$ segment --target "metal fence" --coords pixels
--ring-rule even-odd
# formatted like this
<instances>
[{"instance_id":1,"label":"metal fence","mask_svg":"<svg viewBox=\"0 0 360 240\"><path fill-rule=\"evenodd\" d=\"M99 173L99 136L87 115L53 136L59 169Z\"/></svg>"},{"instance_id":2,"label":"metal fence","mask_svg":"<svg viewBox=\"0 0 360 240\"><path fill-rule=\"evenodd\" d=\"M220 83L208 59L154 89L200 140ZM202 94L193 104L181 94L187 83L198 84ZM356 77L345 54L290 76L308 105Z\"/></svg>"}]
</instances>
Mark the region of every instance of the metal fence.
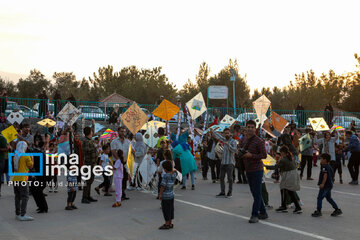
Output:
<instances>
[{"instance_id":1,"label":"metal fence","mask_svg":"<svg viewBox=\"0 0 360 240\"><path fill-rule=\"evenodd\" d=\"M294 122L298 127L303 127L309 124L308 117L323 117L328 122L348 128L353 120L358 127L360 124L360 112L339 112L335 111L332 113L321 111L306 110L302 111L290 110L279 110L273 109L273 111L279 114L289 122ZM20 111L25 118L36 118L45 117L48 111L49 111L55 116L69 100L47 100L28 98L18 98L8 97L5 115L7 116L13 111ZM107 121L111 112L115 111L116 115L118 116L124 112L132 103L125 104L90 101L70 101L73 105L79 109L82 113L81 117L87 119L91 119ZM208 110L208 122L212 122L216 116L220 119L227 114L237 119L240 125L245 125L247 120L256 118L255 110L251 108L236 108L234 113L234 108L216 107L210 107ZM138 104L146 114L150 115L156 107L155 105L151 104ZM1 108L4 109L4 99L0 98ZM198 123L204 121L205 115L198 119ZM268 111L267 116L269 117L271 111Z\"/></svg>"}]
</instances>

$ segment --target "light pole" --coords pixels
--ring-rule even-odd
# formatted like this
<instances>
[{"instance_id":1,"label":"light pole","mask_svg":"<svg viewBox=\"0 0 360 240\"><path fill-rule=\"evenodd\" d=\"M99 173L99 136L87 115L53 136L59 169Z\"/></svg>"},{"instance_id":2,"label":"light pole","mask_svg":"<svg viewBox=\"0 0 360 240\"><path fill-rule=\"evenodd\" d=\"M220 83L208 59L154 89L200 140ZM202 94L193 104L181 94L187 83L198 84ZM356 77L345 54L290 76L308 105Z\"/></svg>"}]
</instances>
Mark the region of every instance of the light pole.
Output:
<instances>
[{"instance_id":1,"label":"light pole","mask_svg":"<svg viewBox=\"0 0 360 240\"><path fill-rule=\"evenodd\" d=\"M233 103L234 113L234 117L236 117L236 109L235 94L235 79L236 81L235 71L236 70L232 69L230 71L232 74L231 78L230 76L230 81L234 82L233 83Z\"/></svg>"}]
</instances>

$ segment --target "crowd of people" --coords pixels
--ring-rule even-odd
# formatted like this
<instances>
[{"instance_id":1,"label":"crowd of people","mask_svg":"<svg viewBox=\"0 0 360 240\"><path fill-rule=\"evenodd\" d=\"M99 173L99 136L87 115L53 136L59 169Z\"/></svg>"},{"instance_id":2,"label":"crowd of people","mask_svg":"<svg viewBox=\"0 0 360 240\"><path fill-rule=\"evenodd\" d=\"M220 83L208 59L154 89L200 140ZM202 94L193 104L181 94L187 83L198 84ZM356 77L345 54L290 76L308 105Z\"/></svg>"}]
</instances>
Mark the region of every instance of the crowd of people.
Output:
<instances>
[{"instance_id":1,"label":"crowd of people","mask_svg":"<svg viewBox=\"0 0 360 240\"><path fill-rule=\"evenodd\" d=\"M233 183L248 184L253 198L253 205L249 222L254 223L269 218L267 211L272 208L269 204L269 195L266 189L263 160L269 155L277 161L275 165L266 165L265 169L274 170L271 176L275 182L279 182L281 205L275 211L280 212L287 212L291 203L295 205L294 214L302 213L302 202L299 197L300 185L306 167L306 180L313 180L312 168L317 166L320 158L320 174L318 179L319 191L317 198L317 207L312 216L317 217L321 216L322 201L325 197L334 209L332 216L339 216L342 212L331 196L336 171L339 176L339 182L343 184L342 169L348 156L348 167L352 180L350 185L358 185L360 150L359 138L353 131L347 130L345 136L335 131L321 134L308 127L303 134L294 125L288 125L277 139L271 137L258 128L254 120L248 120L244 129L237 125L218 132L211 129L204 135L193 136L191 130L181 128L178 134L168 132L163 128L157 128L159 140L155 147L148 147L143 140L144 130L132 135L124 126L118 126L116 138L102 139L94 135L95 120L91 126L84 127L81 133L75 131L73 126L67 126L61 129L51 128L44 134L32 134L30 124L25 122L19 125L14 125L19 133L16 140L9 142L0 134L0 175L7 171L8 153L13 152L15 157L10 160L14 173L39 172L40 162L38 157L22 156L21 153L43 153L44 157L48 154L59 154L59 145L68 144L69 150L68 155L75 153L80 158L77 164L66 163L67 200L65 210L76 210L78 206L74 204L78 191L82 191L81 204L89 204L97 201L91 193L103 194L107 197L113 196L112 192L115 192L113 208L120 207L124 201L129 199L126 193L130 190L142 190L143 185L139 167L145 156L149 154L158 168L154 177L158 183L150 186L158 191L157 199L160 199L165 222L159 229L173 229L174 209L174 186L181 181L178 175L182 175L182 190L187 190L187 177L191 178L191 190L195 190L195 173L199 170L195 155L199 153L203 180L208 180L209 168L212 183L220 183L220 191L216 198L231 198L233 191ZM45 190L57 192L59 184L57 174L61 174L60 170L49 175L35 176L14 176L12 180L14 190L16 219L23 221L34 220L26 212L30 192L36 203L38 213L48 213L48 207ZM103 173L103 183L94 187L94 175L92 170L99 166L103 169L109 167L113 170L112 174ZM300 152L299 138L308 133L311 138L311 144ZM74 173L74 168L88 166L89 178L84 179L82 175ZM134 168L132 174L127 162L132 154L134 159ZM35 181L42 184L27 184ZM52 162L55 166L59 162ZM225 180L227 175L227 187Z\"/></svg>"}]
</instances>

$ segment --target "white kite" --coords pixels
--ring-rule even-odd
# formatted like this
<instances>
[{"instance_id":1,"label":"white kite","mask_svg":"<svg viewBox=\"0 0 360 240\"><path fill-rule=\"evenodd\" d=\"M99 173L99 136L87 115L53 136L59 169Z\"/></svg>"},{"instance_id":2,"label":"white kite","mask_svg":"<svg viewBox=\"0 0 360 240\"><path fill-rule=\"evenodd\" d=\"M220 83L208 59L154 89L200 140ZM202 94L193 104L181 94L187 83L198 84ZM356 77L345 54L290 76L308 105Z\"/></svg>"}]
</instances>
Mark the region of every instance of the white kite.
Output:
<instances>
[{"instance_id":1,"label":"white kite","mask_svg":"<svg viewBox=\"0 0 360 240\"><path fill-rule=\"evenodd\" d=\"M261 127L267 119L266 115L263 115L261 118L257 118L255 119L256 127L257 128Z\"/></svg>"},{"instance_id":2,"label":"white kite","mask_svg":"<svg viewBox=\"0 0 360 240\"><path fill-rule=\"evenodd\" d=\"M17 112L12 112L8 115L7 120L12 124L14 124L16 121L18 124L22 124L21 123L24 119L24 118L21 113Z\"/></svg>"},{"instance_id":3,"label":"white kite","mask_svg":"<svg viewBox=\"0 0 360 240\"><path fill-rule=\"evenodd\" d=\"M256 100L253 103L254 108L258 118L259 118L261 122L266 121L262 119L264 118L262 117L266 116L266 114L271 104L271 101L264 95L263 95Z\"/></svg>"},{"instance_id":4,"label":"white kite","mask_svg":"<svg viewBox=\"0 0 360 240\"><path fill-rule=\"evenodd\" d=\"M69 102L68 102L58 114L58 115L56 116L60 118L70 126L72 126L76 121L81 114L80 110L78 109Z\"/></svg>"},{"instance_id":5,"label":"white kite","mask_svg":"<svg viewBox=\"0 0 360 240\"><path fill-rule=\"evenodd\" d=\"M199 93L189 101L185 104L188 109L192 119L194 120L201 116L207 109L201 92Z\"/></svg>"},{"instance_id":6,"label":"white kite","mask_svg":"<svg viewBox=\"0 0 360 240\"><path fill-rule=\"evenodd\" d=\"M153 178L155 173L157 169L157 167L152 158L150 154L147 154L142 161L139 168L139 171L143 180L141 181L145 182L146 185L148 185Z\"/></svg>"},{"instance_id":7,"label":"white kite","mask_svg":"<svg viewBox=\"0 0 360 240\"><path fill-rule=\"evenodd\" d=\"M228 127L232 126L235 122L236 120L232 117L227 114L226 114L220 122L220 125L224 125Z\"/></svg>"},{"instance_id":8,"label":"white kite","mask_svg":"<svg viewBox=\"0 0 360 240\"><path fill-rule=\"evenodd\" d=\"M327 124L325 120L323 119L325 118L309 118L309 121L314 131L329 131L330 129Z\"/></svg>"},{"instance_id":9,"label":"white kite","mask_svg":"<svg viewBox=\"0 0 360 240\"><path fill-rule=\"evenodd\" d=\"M156 129L153 127L149 127L146 132L145 132L143 136L144 140L144 143L148 146L152 148L154 148L157 143L159 138Z\"/></svg>"}]
</instances>

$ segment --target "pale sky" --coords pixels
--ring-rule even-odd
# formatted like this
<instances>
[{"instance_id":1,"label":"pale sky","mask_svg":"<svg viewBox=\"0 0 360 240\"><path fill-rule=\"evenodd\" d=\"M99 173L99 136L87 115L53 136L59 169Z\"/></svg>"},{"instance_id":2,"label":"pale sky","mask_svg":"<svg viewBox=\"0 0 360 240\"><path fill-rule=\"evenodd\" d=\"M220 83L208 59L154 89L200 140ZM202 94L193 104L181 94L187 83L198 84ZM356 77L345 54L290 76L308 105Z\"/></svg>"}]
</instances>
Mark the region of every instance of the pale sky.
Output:
<instances>
[{"instance_id":1,"label":"pale sky","mask_svg":"<svg viewBox=\"0 0 360 240\"><path fill-rule=\"evenodd\" d=\"M200 65L205 60L211 68L211 75L218 73L220 69L227 65L230 58L238 60L241 75L247 74L247 80L252 90L266 86L284 86L294 79L294 74L313 69L318 75L331 69L341 74L355 69L354 52L360 53L359 9L360 1L305 0L295 1L283 0L221 1L185 0L177 1L173 0L93 1L68 0L56 1L25 1L1 0L0 5L0 71L29 75L30 69L36 68L49 77L56 71L74 72L79 79L90 76L102 66L113 65L116 72L125 66L135 65L140 68L163 67L163 72L179 89L189 79L194 80Z\"/></svg>"}]
</instances>

